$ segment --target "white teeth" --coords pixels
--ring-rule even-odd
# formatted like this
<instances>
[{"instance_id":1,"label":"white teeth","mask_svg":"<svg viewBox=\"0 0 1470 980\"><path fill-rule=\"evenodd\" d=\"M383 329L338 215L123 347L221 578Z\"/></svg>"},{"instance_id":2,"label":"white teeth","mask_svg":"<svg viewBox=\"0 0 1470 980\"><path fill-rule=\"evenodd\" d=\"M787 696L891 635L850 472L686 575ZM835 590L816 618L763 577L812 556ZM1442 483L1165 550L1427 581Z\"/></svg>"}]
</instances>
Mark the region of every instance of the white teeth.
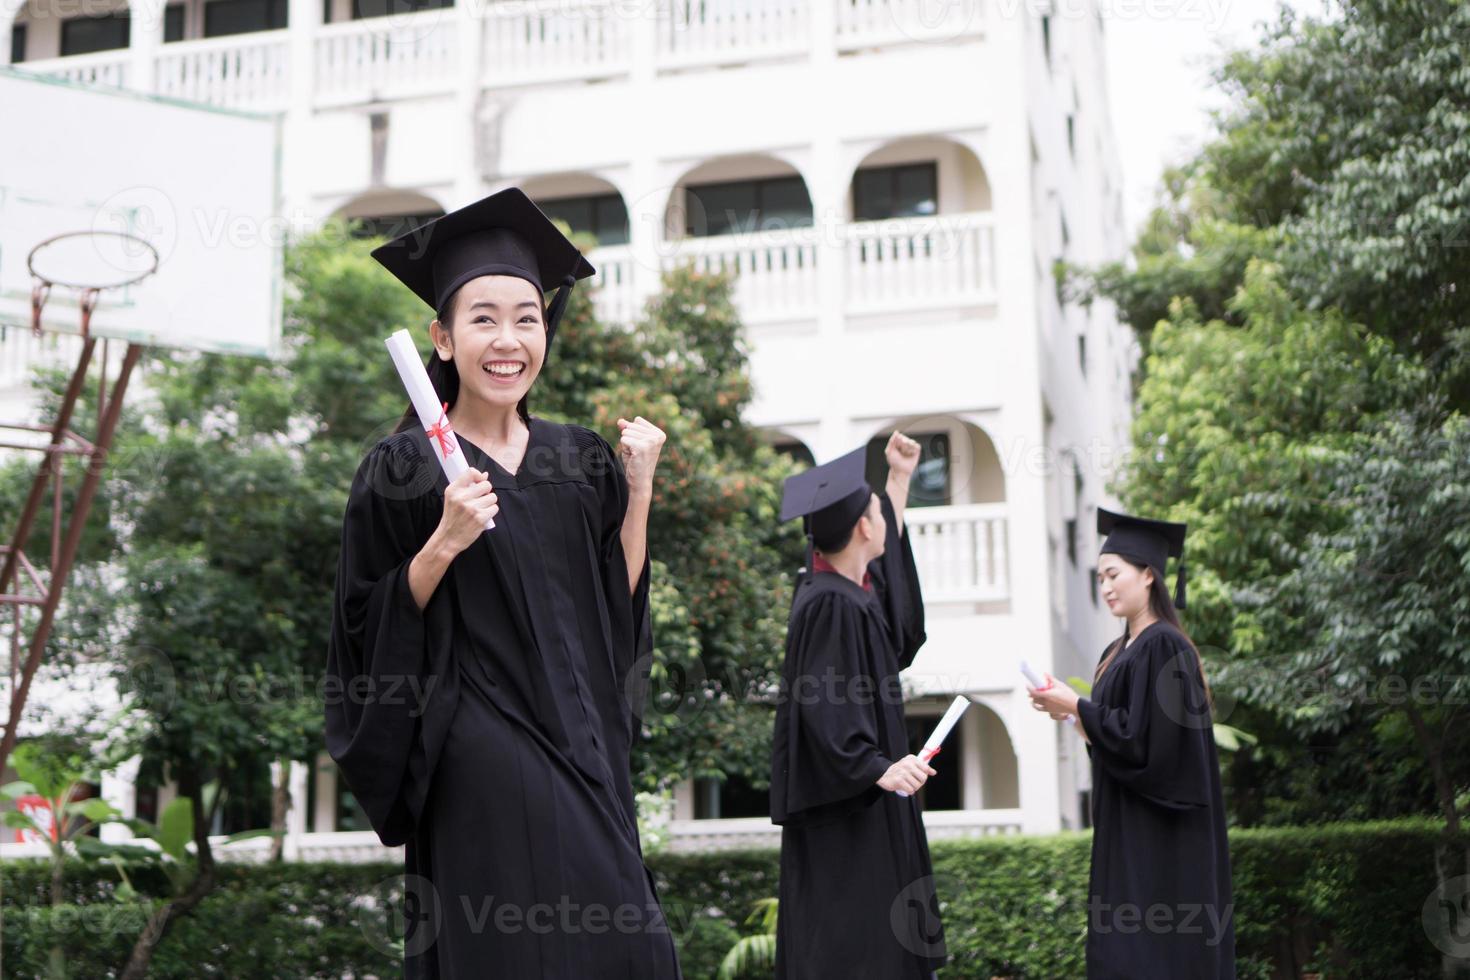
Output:
<instances>
[{"instance_id":1,"label":"white teeth","mask_svg":"<svg viewBox=\"0 0 1470 980\"><path fill-rule=\"evenodd\" d=\"M485 371L496 375L508 377L518 375L523 369L524 365L518 364L489 364L483 366Z\"/></svg>"}]
</instances>

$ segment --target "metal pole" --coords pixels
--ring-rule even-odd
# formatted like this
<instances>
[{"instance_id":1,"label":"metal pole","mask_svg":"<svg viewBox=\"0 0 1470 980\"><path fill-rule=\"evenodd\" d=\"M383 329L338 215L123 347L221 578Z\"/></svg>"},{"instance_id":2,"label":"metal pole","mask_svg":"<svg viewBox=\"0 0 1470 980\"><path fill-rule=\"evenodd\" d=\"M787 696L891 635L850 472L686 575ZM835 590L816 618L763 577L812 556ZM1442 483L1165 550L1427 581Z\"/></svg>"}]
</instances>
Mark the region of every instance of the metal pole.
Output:
<instances>
[{"instance_id":1,"label":"metal pole","mask_svg":"<svg viewBox=\"0 0 1470 980\"><path fill-rule=\"evenodd\" d=\"M13 545L6 555L4 564L0 568L0 594L7 589L15 572L19 554L29 535L45 489L46 481L52 466L60 467L60 457L56 451L69 428L73 411L85 383L95 340L89 337L85 342L78 362L67 388L55 422L52 427L46 462L39 471L33 483L13 539Z\"/></svg>"},{"instance_id":2,"label":"metal pole","mask_svg":"<svg viewBox=\"0 0 1470 980\"><path fill-rule=\"evenodd\" d=\"M13 688L9 708L9 716L0 745L0 773L4 770L17 739L19 723L31 683L38 668L66 580L79 545L120 415L122 401L133 369L141 355L142 347L130 342L111 394L67 529L58 564L53 568L40 621L32 635L30 648L18 688ZM90 337L82 365L90 355ZM8 568L17 555L13 552L8 557Z\"/></svg>"}]
</instances>

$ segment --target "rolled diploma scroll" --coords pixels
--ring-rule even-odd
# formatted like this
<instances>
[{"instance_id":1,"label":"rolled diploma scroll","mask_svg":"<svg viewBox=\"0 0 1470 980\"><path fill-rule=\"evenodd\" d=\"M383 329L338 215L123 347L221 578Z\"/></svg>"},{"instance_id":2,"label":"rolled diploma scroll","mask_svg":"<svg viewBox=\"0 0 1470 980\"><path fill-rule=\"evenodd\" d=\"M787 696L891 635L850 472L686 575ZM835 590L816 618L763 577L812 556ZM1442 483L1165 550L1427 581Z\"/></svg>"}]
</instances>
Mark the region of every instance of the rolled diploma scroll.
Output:
<instances>
[{"instance_id":1,"label":"rolled diploma scroll","mask_svg":"<svg viewBox=\"0 0 1470 980\"><path fill-rule=\"evenodd\" d=\"M385 343L421 424L430 435L430 442L446 476L451 483L469 469L461 446L449 422L408 331L400 330L386 339ZM485 524L487 530L496 527L491 517Z\"/></svg>"},{"instance_id":2,"label":"rolled diploma scroll","mask_svg":"<svg viewBox=\"0 0 1470 980\"><path fill-rule=\"evenodd\" d=\"M943 741L970 705L969 699L962 695L956 697L916 757L926 764L940 751ZM908 793L898 789L897 796L908 797Z\"/></svg>"},{"instance_id":3,"label":"rolled diploma scroll","mask_svg":"<svg viewBox=\"0 0 1470 980\"><path fill-rule=\"evenodd\" d=\"M1020 665L1020 669L1031 687L1037 690L1047 690L1051 685L1042 677L1026 662L1022 661ZM1068 723L1075 725L1077 721L1076 717L1069 714L1065 717Z\"/></svg>"}]
</instances>

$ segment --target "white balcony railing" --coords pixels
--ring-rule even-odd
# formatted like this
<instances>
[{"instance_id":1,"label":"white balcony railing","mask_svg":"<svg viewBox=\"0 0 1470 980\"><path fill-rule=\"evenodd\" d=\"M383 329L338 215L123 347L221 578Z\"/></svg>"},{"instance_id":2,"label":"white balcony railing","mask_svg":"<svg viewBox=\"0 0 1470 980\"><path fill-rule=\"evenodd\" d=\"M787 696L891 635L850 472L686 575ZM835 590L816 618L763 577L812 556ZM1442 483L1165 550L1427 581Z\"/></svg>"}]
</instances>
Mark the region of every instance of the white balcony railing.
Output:
<instances>
[{"instance_id":1,"label":"white balcony railing","mask_svg":"<svg viewBox=\"0 0 1470 980\"><path fill-rule=\"evenodd\" d=\"M658 10L657 58L660 67L674 68L703 63L731 63L766 57L779 57L804 53L808 47L808 3L804 0L660 0Z\"/></svg>"},{"instance_id":2,"label":"white balcony railing","mask_svg":"<svg viewBox=\"0 0 1470 980\"><path fill-rule=\"evenodd\" d=\"M905 518L926 603L953 602L981 602L1007 599L1009 595L1007 518L1005 504L981 504L947 507L908 508Z\"/></svg>"},{"instance_id":3,"label":"white balcony railing","mask_svg":"<svg viewBox=\"0 0 1470 980\"><path fill-rule=\"evenodd\" d=\"M125 87L130 83L129 67L131 55L127 48L79 55L25 62L15 67L28 71L77 82Z\"/></svg>"},{"instance_id":4,"label":"white balcony railing","mask_svg":"<svg viewBox=\"0 0 1470 980\"><path fill-rule=\"evenodd\" d=\"M911 41L933 43L979 32L983 25L981 0L835 0L837 41L839 48L844 50Z\"/></svg>"},{"instance_id":5,"label":"white balcony railing","mask_svg":"<svg viewBox=\"0 0 1470 980\"><path fill-rule=\"evenodd\" d=\"M530 2L486 5L484 16L483 84L489 87L616 75L627 71L631 61L631 20L608 0L534 0Z\"/></svg>"},{"instance_id":6,"label":"white balcony railing","mask_svg":"<svg viewBox=\"0 0 1470 980\"><path fill-rule=\"evenodd\" d=\"M810 0L658 0L647 8L611 0L519 0L513 3L481 3L473 14L481 45L481 83L490 87L613 77L631 71L635 32L646 30L658 69L736 64L771 58L804 57L824 39L812 36ZM234 107L275 112L300 99L313 106L333 106L375 99L411 98L450 90L456 81L458 13L450 7L308 27L315 50L313 77L292 82L286 29L164 44L153 59L151 84L162 94ZM979 33L983 21L981 0L828 0L836 6L833 33L825 41L844 51L917 41L937 42ZM76 81L126 87L133 84L130 49L23 62L19 67Z\"/></svg>"},{"instance_id":7,"label":"white balcony railing","mask_svg":"<svg viewBox=\"0 0 1470 980\"><path fill-rule=\"evenodd\" d=\"M589 260L597 271L590 281L593 288L593 304L597 317L604 323L628 325L637 318L637 295L634 289L634 265L630 249L627 245L599 247L589 254Z\"/></svg>"},{"instance_id":8,"label":"white balcony railing","mask_svg":"<svg viewBox=\"0 0 1470 980\"><path fill-rule=\"evenodd\" d=\"M811 229L789 230L681 239L664 245L663 267L671 268L684 263L692 264L696 271L729 274L733 279L734 300L743 320L749 323L809 319L815 316L817 303L816 252L815 236Z\"/></svg>"},{"instance_id":9,"label":"white balcony railing","mask_svg":"<svg viewBox=\"0 0 1470 980\"><path fill-rule=\"evenodd\" d=\"M288 31L279 30L250 34L172 43L163 47L156 63L155 90L158 94L228 107L264 111L285 110L290 97Z\"/></svg>"},{"instance_id":10,"label":"white balcony railing","mask_svg":"<svg viewBox=\"0 0 1470 980\"><path fill-rule=\"evenodd\" d=\"M451 91L456 76L457 52L455 12L450 7L321 26L315 39L315 96L317 104L348 104L388 98L406 98Z\"/></svg>"},{"instance_id":11,"label":"white balcony railing","mask_svg":"<svg viewBox=\"0 0 1470 980\"><path fill-rule=\"evenodd\" d=\"M846 235L847 309L851 312L881 312L941 301L947 304L979 304L995 301L994 229L990 213L975 212L855 223L848 227Z\"/></svg>"}]
</instances>

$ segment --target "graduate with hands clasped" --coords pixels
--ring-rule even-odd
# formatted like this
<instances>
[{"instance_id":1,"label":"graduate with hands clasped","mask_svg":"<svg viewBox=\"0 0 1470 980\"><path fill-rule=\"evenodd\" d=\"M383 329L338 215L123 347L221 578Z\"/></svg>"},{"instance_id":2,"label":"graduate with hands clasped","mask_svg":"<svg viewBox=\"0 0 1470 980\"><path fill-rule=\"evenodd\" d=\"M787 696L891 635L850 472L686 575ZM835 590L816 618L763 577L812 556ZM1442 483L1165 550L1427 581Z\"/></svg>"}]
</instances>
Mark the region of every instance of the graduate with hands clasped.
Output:
<instances>
[{"instance_id":1,"label":"graduate with hands clasped","mask_svg":"<svg viewBox=\"0 0 1470 980\"><path fill-rule=\"evenodd\" d=\"M885 447L889 473L884 495L875 494L864 479L865 449L789 478L783 493L782 520L804 517L809 541L808 561L790 611L782 686L772 739L771 820L782 827L775 976L780 979L868 978L929 980L947 957L921 810L916 794L936 770L909 752L899 676L925 641L923 600L904 519L910 477L920 459L919 443L896 432Z\"/></svg>"},{"instance_id":2,"label":"graduate with hands clasped","mask_svg":"<svg viewBox=\"0 0 1470 980\"><path fill-rule=\"evenodd\" d=\"M1059 721L1075 716L1092 761L1093 837L1086 956L1088 980L1232 980L1235 976L1233 903L1226 822L1208 688L1198 651L1181 626L1176 610L1185 608L1184 525L1132 517L1098 509L1098 533L1107 535L1098 561L1098 588L1111 613L1124 621L1124 634L1107 648L1096 671L1091 697L1084 697L1047 675L1044 689L1027 688L1033 707ZM1180 558L1175 600L1171 600L1163 578L1168 557Z\"/></svg>"},{"instance_id":3,"label":"graduate with hands clasped","mask_svg":"<svg viewBox=\"0 0 1470 980\"><path fill-rule=\"evenodd\" d=\"M679 980L672 937L641 854L630 776L630 747L639 723L631 701L651 651L646 530L663 432L643 418L621 419L617 451L594 431L531 416L529 393L549 358L558 321L575 282L593 274L592 266L520 190L513 187L438 219L378 248L373 256L435 310L428 373L445 412L427 432L411 407L396 431L369 450L352 483L344 524L327 674L342 695L326 699L327 747L384 844L406 846L405 976L420 978L551 978L577 980ZM446 445L451 427L470 469L448 485L429 440Z\"/></svg>"}]
</instances>

